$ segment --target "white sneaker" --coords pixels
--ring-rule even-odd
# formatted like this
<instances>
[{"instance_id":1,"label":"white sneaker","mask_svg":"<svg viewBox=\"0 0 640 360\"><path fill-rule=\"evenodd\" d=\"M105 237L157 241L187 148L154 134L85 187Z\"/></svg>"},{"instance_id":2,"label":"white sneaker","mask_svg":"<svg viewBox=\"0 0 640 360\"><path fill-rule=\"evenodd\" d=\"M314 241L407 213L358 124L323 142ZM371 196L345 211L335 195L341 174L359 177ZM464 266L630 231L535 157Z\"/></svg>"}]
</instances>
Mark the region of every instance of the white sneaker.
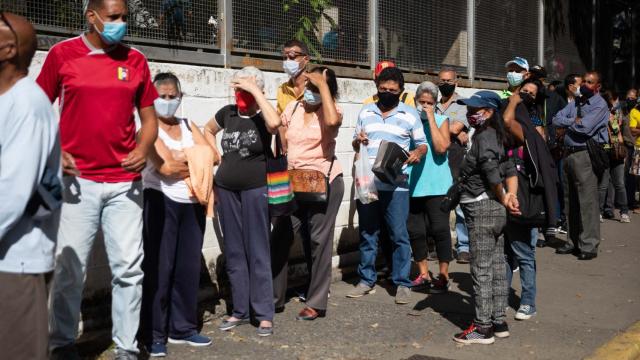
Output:
<instances>
[{"instance_id":1,"label":"white sneaker","mask_svg":"<svg viewBox=\"0 0 640 360\"><path fill-rule=\"evenodd\" d=\"M631 223L630 218L628 214L621 214L620 222L623 223Z\"/></svg>"},{"instance_id":2,"label":"white sneaker","mask_svg":"<svg viewBox=\"0 0 640 360\"><path fill-rule=\"evenodd\" d=\"M529 305L521 305L516 313L515 318L517 320L527 320L531 318L532 316L536 315L536 311L535 308Z\"/></svg>"}]
</instances>

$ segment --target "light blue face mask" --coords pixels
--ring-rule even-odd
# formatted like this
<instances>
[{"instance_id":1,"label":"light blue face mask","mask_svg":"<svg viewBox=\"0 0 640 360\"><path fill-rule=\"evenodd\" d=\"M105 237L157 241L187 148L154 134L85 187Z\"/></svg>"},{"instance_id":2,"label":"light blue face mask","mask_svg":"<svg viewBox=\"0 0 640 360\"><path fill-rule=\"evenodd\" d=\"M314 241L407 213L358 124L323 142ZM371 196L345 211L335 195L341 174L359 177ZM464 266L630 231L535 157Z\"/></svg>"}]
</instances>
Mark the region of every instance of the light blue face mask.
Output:
<instances>
[{"instance_id":1,"label":"light blue face mask","mask_svg":"<svg viewBox=\"0 0 640 360\"><path fill-rule=\"evenodd\" d=\"M318 93L313 92L309 89L305 89L303 98L306 103L310 105L318 105L322 103L321 95Z\"/></svg>"},{"instance_id":2,"label":"light blue face mask","mask_svg":"<svg viewBox=\"0 0 640 360\"><path fill-rule=\"evenodd\" d=\"M103 24L104 30L101 32L96 28L100 36L105 43L111 45L116 44L121 42L127 32L127 22L104 22L96 12L96 15L100 20Z\"/></svg>"},{"instance_id":3,"label":"light blue face mask","mask_svg":"<svg viewBox=\"0 0 640 360\"><path fill-rule=\"evenodd\" d=\"M519 86L524 80L524 74L513 71L507 73L507 79L510 86L515 87Z\"/></svg>"}]
</instances>

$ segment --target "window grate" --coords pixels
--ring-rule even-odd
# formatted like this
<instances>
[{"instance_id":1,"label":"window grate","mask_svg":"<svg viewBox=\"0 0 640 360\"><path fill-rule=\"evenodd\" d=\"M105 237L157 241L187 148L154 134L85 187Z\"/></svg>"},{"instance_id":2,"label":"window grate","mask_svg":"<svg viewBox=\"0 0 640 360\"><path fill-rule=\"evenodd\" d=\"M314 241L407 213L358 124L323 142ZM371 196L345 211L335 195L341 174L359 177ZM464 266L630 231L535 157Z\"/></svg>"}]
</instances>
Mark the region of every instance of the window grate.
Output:
<instances>
[{"instance_id":1,"label":"window grate","mask_svg":"<svg viewBox=\"0 0 640 360\"><path fill-rule=\"evenodd\" d=\"M305 35L309 40L311 55L324 61L348 64L367 65L369 60L368 39L369 28L368 0L339 0L327 1L328 5L317 11L311 5L312 1L303 1L293 4L285 11L285 1L267 0L245 0L243 1L233 1L233 46L235 51L261 54L276 56L280 55L282 44L298 35ZM299 33L305 27L309 30Z\"/></svg>"},{"instance_id":2,"label":"window grate","mask_svg":"<svg viewBox=\"0 0 640 360\"><path fill-rule=\"evenodd\" d=\"M456 69L462 74L466 74L467 66L467 0L432 0L428 1L418 0L403 1L387 0L379 0L379 60L393 60L399 67L412 71L431 73L436 73L443 67L451 67Z\"/></svg>"}]
</instances>

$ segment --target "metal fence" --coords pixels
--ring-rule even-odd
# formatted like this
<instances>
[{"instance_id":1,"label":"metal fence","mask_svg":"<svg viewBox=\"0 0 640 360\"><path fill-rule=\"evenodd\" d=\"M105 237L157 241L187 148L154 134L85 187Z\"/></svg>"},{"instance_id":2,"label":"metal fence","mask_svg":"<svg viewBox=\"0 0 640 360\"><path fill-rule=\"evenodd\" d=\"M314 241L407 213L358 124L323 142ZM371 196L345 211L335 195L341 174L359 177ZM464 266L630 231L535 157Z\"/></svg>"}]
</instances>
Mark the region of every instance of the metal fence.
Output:
<instances>
[{"instance_id":1,"label":"metal fence","mask_svg":"<svg viewBox=\"0 0 640 360\"><path fill-rule=\"evenodd\" d=\"M398 1L394 0L379 0L379 60L393 60L401 67L410 71L433 73L443 66L454 67L463 74L467 74L467 55L468 51L467 26L467 0Z\"/></svg>"},{"instance_id":2,"label":"metal fence","mask_svg":"<svg viewBox=\"0 0 640 360\"><path fill-rule=\"evenodd\" d=\"M475 0L475 48L476 56L475 69L477 77L494 77L505 78L505 63L517 56L527 59L531 67L536 64L542 65L538 50L539 32L543 30L539 28L539 2L527 0L496 1L492 0Z\"/></svg>"},{"instance_id":3,"label":"metal fence","mask_svg":"<svg viewBox=\"0 0 640 360\"><path fill-rule=\"evenodd\" d=\"M279 56L282 43L294 37L304 37L311 50L312 54L324 61L364 65L368 64L369 23L368 0L342 0L332 1L326 6L314 8L311 1L292 2L291 6L285 6L283 1L273 0L247 0L243 1L233 1L233 51L262 54Z\"/></svg>"},{"instance_id":4,"label":"metal fence","mask_svg":"<svg viewBox=\"0 0 640 360\"><path fill-rule=\"evenodd\" d=\"M532 65L541 63L544 54L546 66L554 76L561 76L568 71L582 71L583 67L568 35L552 37L543 32L542 0L515 0L504 2L489 0L184 0L127 0L130 13L128 43L146 46L146 53L152 59L178 62L238 66L247 58L265 60L260 65L272 60L271 69L275 68L282 44L292 37L304 37L318 60L347 69L360 69L360 76L365 76L377 60L394 60L403 70L420 74L437 72L443 66L455 67L462 75L472 79L504 80L504 63L515 56L527 57ZM0 0L0 8L26 15L37 27L40 34L67 36L80 33L86 29L83 8L87 0Z\"/></svg>"}]
</instances>

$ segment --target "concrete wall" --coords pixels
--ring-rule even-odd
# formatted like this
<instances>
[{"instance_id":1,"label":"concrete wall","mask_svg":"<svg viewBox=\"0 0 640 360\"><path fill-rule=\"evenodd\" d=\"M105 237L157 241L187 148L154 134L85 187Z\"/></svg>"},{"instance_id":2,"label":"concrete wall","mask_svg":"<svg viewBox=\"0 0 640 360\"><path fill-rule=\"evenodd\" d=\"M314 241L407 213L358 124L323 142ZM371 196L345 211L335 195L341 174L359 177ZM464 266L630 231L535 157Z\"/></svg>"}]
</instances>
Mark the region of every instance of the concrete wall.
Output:
<instances>
[{"instance_id":1,"label":"concrete wall","mask_svg":"<svg viewBox=\"0 0 640 360\"><path fill-rule=\"evenodd\" d=\"M334 269L343 269L355 264L359 259L357 251L358 237L356 231L358 220L355 208L352 175L353 152L351 146L351 142L358 114L363 100L375 92L375 87L372 81L349 79L339 79L340 96L339 103L344 112L344 118L337 142L337 156L344 170L345 192L342 204L336 221L333 263ZM162 71L171 71L180 78L185 96L178 114L186 117L202 126L215 114L217 110L231 101L232 95L228 83L234 71L229 69L150 62L152 75ZM93 298L102 294L108 294L110 274L102 244L98 241L98 246L92 254L85 294L85 298ZM220 232L215 219L208 220L203 249L203 257L211 276L211 281L216 282L215 276L221 253L219 238ZM268 98L274 100L278 85L288 79L283 73L265 72L265 91ZM37 77L47 52L38 52L33 62L30 76ZM477 89L462 88L458 92L465 97ZM290 272L305 271L303 266L294 267ZM415 90L416 84L407 84L406 89ZM300 253L300 247L295 252Z\"/></svg>"}]
</instances>

